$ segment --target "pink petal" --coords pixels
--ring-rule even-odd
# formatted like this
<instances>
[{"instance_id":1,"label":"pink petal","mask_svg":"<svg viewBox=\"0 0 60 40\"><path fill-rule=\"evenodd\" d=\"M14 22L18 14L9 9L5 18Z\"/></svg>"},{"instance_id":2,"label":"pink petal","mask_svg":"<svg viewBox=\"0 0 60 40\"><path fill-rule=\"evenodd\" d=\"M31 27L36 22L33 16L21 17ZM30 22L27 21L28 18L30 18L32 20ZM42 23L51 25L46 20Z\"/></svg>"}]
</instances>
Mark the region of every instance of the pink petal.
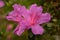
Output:
<instances>
[{"instance_id":1,"label":"pink petal","mask_svg":"<svg viewBox=\"0 0 60 40\"><path fill-rule=\"evenodd\" d=\"M43 8L44 7L41 6L37 7L37 9L38 13L42 13L43 12Z\"/></svg>"},{"instance_id":2,"label":"pink petal","mask_svg":"<svg viewBox=\"0 0 60 40\"><path fill-rule=\"evenodd\" d=\"M33 4L30 6L30 10L33 10L31 11L36 10L37 6L37 4Z\"/></svg>"},{"instance_id":3,"label":"pink petal","mask_svg":"<svg viewBox=\"0 0 60 40\"><path fill-rule=\"evenodd\" d=\"M42 13L43 9L42 6L37 6L37 4L34 4L30 6L30 11L33 13Z\"/></svg>"},{"instance_id":4,"label":"pink petal","mask_svg":"<svg viewBox=\"0 0 60 40\"><path fill-rule=\"evenodd\" d=\"M19 36L25 31L26 27L23 23L23 25L19 24L14 31L14 33L18 35Z\"/></svg>"},{"instance_id":5,"label":"pink petal","mask_svg":"<svg viewBox=\"0 0 60 40\"><path fill-rule=\"evenodd\" d=\"M9 12L9 14L6 18L8 19L6 20L12 20L13 18L14 11L10 11L12 12Z\"/></svg>"},{"instance_id":6,"label":"pink petal","mask_svg":"<svg viewBox=\"0 0 60 40\"><path fill-rule=\"evenodd\" d=\"M11 11L7 17L6 18L11 21L17 21L17 22L21 20L21 15L20 15L16 12L15 11Z\"/></svg>"},{"instance_id":7,"label":"pink petal","mask_svg":"<svg viewBox=\"0 0 60 40\"><path fill-rule=\"evenodd\" d=\"M20 10L21 9L21 5L17 4L15 4L12 6L14 9L15 10Z\"/></svg>"},{"instance_id":8,"label":"pink petal","mask_svg":"<svg viewBox=\"0 0 60 40\"><path fill-rule=\"evenodd\" d=\"M30 14L36 14L37 12L37 4L33 4L31 5L29 11L30 9Z\"/></svg>"},{"instance_id":9,"label":"pink petal","mask_svg":"<svg viewBox=\"0 0 60 40\"><path fill-rule=\"evenodd\" d=\"M38 35L38 34L42 35L44 32L44 30L42 26L38 25L35 25L31 27L32 29L33 34Z\"/></svg>"},{"instance_id":10,"label":"pink petal","mask_svg":"<svg viewBox=\"0 0 60 40\"><path fill-rule=\"evenodd\" d=\"M19 13L20 14L24 13L26 11L26 7L24 6L22 6L18 4L14 4L13 6L14 10L15 11Z\"/></svg>"},{"instance_id":11,"label":"pink petal","mask_svg":"<svg viewBox=\"0 0 60 40\"><path fill-rule=\"evenodd\" d=\"M41 14L39 20L37 20L37 23L41 24L44 23L49 22L51 18L51 15L48 13L44 13L46 14Z\"/></svg>"}]
</instances>

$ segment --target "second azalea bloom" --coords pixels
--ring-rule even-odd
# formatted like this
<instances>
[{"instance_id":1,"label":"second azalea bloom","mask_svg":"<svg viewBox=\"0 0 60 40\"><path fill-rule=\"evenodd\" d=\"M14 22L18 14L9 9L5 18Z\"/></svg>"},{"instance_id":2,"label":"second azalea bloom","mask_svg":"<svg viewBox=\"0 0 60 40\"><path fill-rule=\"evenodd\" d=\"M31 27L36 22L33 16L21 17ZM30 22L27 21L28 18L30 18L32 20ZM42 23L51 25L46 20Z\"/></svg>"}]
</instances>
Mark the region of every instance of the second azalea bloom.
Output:
<instances>
[{"instance_id":1,"label":"second azalea bloom","mask_svg":"<svg viewBox=\"0 0 60 40\"><path fill-rule=\"evenodd\" d=\"M3 1L0 1L0 8L4 6L5 5Z\"/></svg>"}]
</instances>

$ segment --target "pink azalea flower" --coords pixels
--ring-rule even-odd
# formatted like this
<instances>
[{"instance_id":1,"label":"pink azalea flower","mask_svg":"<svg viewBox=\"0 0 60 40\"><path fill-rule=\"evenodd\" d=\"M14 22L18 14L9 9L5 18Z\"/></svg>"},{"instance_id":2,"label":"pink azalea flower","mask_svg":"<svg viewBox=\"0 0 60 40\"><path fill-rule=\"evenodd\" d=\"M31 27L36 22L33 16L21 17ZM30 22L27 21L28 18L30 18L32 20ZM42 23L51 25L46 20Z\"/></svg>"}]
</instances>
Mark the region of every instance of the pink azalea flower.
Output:
<instances>
[{"instance_id":1,"label":"pink azalea flower","mask_svg":"<svg viewBox=\"0 0 60 40\"><path fill-rule=\"evenodd\" d=\"M15 34L17 34L19 37L25 30L28 30L31 29L32 32L33 32L33 34L35 34L36 35L39 34L42 35L44 33L44 30L43 27L40 24L42 24L50 21L51 17L49 13L44 13L42 12L43 10L42 6L37 6L36 4L34 4L30 6L30 9L27 9L23 6L22 7L18 5L16 6L16 3L15 6L12 7L15 9L13 11L15 11L15 13L12 13L13 15L10 15L11 13L9 13L9 16L7 16L7 19L11 20L12 19L13 21L20 20L18 21L19 22L16 28L14 31ZM17 17L17 16L15 17L15 13L21 17ZM9 19L9 16L12 16L12 17L10 17L10 19ZM16 19L16 17L18 18ZM14 15L14 17L13 16ZM17 12L17 13L16 13ZM16 20L15 19L16 19Z\"/></svg>"},{"instance_id":2,"label":"pink azalea flower","mask_svg":"<svg viewBox=\"0 0 60 40\"><path fill-rule=\"evenodd\" d=\"M45 23L50 21L51 17L49 13L42 13L43 9L40 5L39 8L36 4L32 4L34 5L31 5L29 10L27 10L28 13L23 14L23 17L26 19L24 20L26 25L27 25L27 29L31 29L33 33L33 34L37 35L38 34L42 35L44 32L44 30L42 26L38 24L40 24Z\"/></svg>"},{"instance_id":3,"label":"pink azalea flower","mask_svg":"<svg viewBox=\"0 0 60 40\"><path fill-rule=\"evenodd\" d=\"M2 1L0 1L0 8L4 6L4 2Z\"/></svg>"}]
</instances>

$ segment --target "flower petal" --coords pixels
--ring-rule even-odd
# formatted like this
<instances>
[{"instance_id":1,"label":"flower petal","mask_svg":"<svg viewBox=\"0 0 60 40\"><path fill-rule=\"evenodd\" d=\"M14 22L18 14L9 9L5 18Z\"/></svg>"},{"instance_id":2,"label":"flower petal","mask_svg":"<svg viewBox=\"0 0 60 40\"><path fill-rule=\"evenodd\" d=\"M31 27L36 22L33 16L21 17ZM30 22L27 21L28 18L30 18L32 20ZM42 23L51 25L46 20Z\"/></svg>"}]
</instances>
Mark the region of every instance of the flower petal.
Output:
<instances>
[{"instance_id":1,"label":"flower petal","mask_svg":"<svg viewBox=\"0 0 60 40\"><path fill-rule=\"evenodd\" d=\"M20 15L16 12L15 11L11 11L7 17L5 18L11 21L15 21L19 22L21 19L21 15Z\"/></svg>"},{"instance_id":2,"label":"flower petal","mask_svg":"<svg viewBox=\"0 0 60 40\"><path fill-rule=\"evenodd\" d=\"M44 28L43 30L42 26L38 25L35 25L31 27L32 29L33 34L38 35L38 34L42 35L44 32Z\"/></svg>"},{"instance_id":3,"label":"flower petal","mask_svg":"<svg viewBox=\"0 0 60 40\"><path fill-rule=\"evenodd\" d=\"M19 24L14 31L14 33L18 35L19 36L25 31L26 27L23 25L21 25Z\"/></svg>"},{"instance_id":4,"label":"flower petal","mask_svg":"<svg viewBox=\"0 0 60 40\"><path fill-rule=\"evenodd\" d=\"M42 6L37 6L37 4L34 4L30 6L30 11L33 13L42 13L43 9Z\"/></svg>"},{"instance_id":5,"label":"flower petal","mask_svg":"<svg viewBox=\"0 0 60 40\"><path fill-rule=\"evenodd\" d=\"M21 6L22 5L16 4L15 3L12 7L15 9L13 10L20 10Z\"/></svg>"},{"instance_id":6,"label":"flower petal","mask_svg":"<svg viewBox=\"0 0 60 40\"><path fill-rule=\"evenodd\" d=\"M31 11L36 10L37 6L37 4L33 4L30 6L30 10L33 10Z\"/></svg>"},{"instance_id":7,"label":"flower petal","mask_svg":"<svg viewBox=\"0 0 60 40\"><path fill-rule=\"evenodd\" d=\"M41 6L37 7L37 9L38 13L42 13L43 12L43 8L44 7Z\"/></svg>"},{"instance_id":8,"label":"flower petal","mask_svg":"<svg viewBox=\"0 0 60 40\"><path fill-rule=\"evenodd\" d=\"M24 13L26 11L26 7L24 6L22 6L18 4L14 4L13 6L14 10L15 11L19 13L20 14Z\"/></svg>"},{"instance_id":9,"label":"flower petal","mask_svg":"<svg viewBox=\"0 0 60 40\"><path fill-rule=\"evenodd\" d=\"M41 24L44 23L49 22L51 18L51 15L48 13L44 13L46 14L41 14L39 20L37 20L37 23Z\"/></svg>"}]
</instances>

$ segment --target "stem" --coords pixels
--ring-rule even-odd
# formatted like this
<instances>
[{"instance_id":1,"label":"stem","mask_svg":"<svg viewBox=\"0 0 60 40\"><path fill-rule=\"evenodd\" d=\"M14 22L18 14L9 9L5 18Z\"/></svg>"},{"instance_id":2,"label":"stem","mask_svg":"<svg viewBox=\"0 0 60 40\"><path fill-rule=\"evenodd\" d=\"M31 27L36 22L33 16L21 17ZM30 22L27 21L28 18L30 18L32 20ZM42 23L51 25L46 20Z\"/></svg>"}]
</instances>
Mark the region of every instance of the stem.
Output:
<instances>
[{"instance_id":1,"label":"stem","mask_svg":"<svg viewBox=\"0 0 60 40\"><path fill-rule=\"evenodd\" d=\"M31 40L35 40L35 35L30 31L32 30L28 30L28 39Z\"/></svg>"}]
</instances>

